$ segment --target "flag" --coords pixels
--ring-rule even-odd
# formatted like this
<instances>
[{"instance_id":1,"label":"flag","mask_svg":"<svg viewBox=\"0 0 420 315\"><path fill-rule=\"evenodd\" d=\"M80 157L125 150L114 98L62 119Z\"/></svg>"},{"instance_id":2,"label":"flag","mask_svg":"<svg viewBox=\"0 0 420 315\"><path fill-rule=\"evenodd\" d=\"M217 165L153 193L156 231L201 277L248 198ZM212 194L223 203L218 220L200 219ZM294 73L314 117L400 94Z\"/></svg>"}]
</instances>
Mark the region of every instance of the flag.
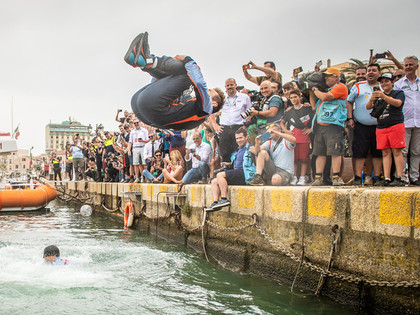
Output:
<instances>
[{"instance_id":1,"label":"flag","mask_svg":"<svg viewBox=\"0 0 420 315\"><path fill-rule=\"evenodd\" d=\"M13 134L15 139L18 139L19 135L20 137L19 125L18 125L15 130Z\"/></svg>"},{"instance_id":2,"label":"flag","mask_svg":"<svg viewBox=\"0 0 420 315\"><path fill-rule=\"evenodd\" d=\"M33 160L32 151L30 154L30 166L34 165L33 164Z\"/></svg>"}]
</instances>

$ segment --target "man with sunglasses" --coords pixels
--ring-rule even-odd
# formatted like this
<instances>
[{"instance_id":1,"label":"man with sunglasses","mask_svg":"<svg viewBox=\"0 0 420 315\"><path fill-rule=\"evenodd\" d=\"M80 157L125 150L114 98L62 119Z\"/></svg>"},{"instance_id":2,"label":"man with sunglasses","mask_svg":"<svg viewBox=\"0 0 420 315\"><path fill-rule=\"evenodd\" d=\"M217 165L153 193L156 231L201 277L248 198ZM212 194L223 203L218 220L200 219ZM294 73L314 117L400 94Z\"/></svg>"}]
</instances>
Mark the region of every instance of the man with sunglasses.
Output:
<instances>
[{"instance_id":1,"label":"man with sunglasses","mask_svg":"<svg viewBox=\"0 0 420 315\"><path fill-rule=\"evenodd\" d=\"M152 132L150 132L148 136L149 142L146 143L144 147L144 156L146 164L146 168L150 171L151 162L153 161L155 153L159 148L160 144L156 139L156 135Z\"/></svg>"},{"instance_id":2,"label":"man with sunglasses","mask_svg":"<svg viewBox=\"0 0 420 315\"><path fill-rule=\"evenodd\" d=\"M202 141L202 137L200 133L194 132L193 136L193 140L194 144L192 148L186 149L185 161L189 161L192 160L192 168L186 173L182 179L182 184L190 184L199 181L199 183L207 183L207 178L210 172L211 152L211 148L209 144Z\"/></svg>"}]
</instances>

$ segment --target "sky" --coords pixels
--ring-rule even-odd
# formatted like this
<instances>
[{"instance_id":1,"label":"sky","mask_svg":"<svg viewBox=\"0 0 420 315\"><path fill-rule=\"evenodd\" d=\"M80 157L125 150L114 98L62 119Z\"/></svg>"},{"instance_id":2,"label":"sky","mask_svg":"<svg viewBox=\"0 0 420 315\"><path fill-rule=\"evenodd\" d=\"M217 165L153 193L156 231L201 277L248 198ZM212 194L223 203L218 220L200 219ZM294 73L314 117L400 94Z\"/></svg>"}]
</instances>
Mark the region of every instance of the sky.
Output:
<instances>
[{"instance_id":1,"label":"sky","mask_svg":"<svg viewBox=\"0 0 420 315\"><path fill-rule=\"evenodd\" d=\"M332 64L344 62L350 58L365 59L369 58L369 48L379 53L389 49L399 61L408 55L419 55L420 45L418 38L420 10L420 0L384 1L292 0L235 1L141 0L74 0L70 1L54 0L0 0L0 132L12 131L11 106L13 101L13 126L20 124L19 149L29 149L32 145L34 154L41 154L45 149L45 127L50 121L56 123L73 118L85 125L102 123L106 130L117 130L117 123L114 119L118 108L131 110L130 100L133 94L150 80L148 74L127 65L123 58L133 38L141 32L148 31L151 52L156 55L188 54L198 62L209 87L224 87L225 78L234 77L238 84L254 90L258 87L244 78L241 66L251 60L261 67L266 60L273 60L285 83L290 80L293 69L302 66L305 71L311 71L318 60L331 59ZM259 72L255 70L250 75L258 76Z\"/></svg>"}]
</instances>

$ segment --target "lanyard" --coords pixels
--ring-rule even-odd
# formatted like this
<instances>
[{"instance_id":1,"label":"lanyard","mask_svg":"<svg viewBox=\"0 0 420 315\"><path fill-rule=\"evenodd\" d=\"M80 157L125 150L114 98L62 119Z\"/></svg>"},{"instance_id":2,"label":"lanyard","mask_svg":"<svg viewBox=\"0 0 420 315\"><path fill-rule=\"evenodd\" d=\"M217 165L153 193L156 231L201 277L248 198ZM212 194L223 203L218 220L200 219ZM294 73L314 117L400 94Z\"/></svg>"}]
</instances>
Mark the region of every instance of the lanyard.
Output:
<instances>
[{"instance_id":1,"label":"lanyard","mask_svg":"<svg viewBox=\"0 0 420 315\"><path fill-rule=\"evenodd\" d=\"M418 83L415 82L416 89L414 89L412 88L409 80L407 78L407 84L410 90L413 91L419 91L419 88Z\"/></svg>"},{"instance_id":2,"label":"lanyard","mask_svg":"<svg viewBox=\"0 0 420 315\"><path fill-rule=\"evenodd\" d=\"M238 97L236 94L234 98L233 104L230 103L230 98L228 95L227 99L229 106L236 106L236 101Z\"/></svg>"}]
</instances>

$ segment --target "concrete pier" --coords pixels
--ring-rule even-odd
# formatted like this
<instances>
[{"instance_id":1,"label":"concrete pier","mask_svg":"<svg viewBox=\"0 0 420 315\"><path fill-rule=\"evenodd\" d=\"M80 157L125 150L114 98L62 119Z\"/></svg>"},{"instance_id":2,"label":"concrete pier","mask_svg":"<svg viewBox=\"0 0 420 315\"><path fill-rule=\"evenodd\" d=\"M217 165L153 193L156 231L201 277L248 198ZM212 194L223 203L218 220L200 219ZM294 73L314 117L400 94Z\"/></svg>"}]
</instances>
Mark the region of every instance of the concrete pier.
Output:
<instances>
[{"instance_id":1,"label":"concrete pier","mask_svg":"<svg viewBox=\"0 0 420 315\"><path fill-rule=\"evenodd\" d=\"M103 209L101 202L108 209L116 209L119 204L123 208L130 198L134 200L137 217L134 228L147 230L171 241L181 243L203 252L203 241L210 260L215 260L224 267L236 271L249 272L290 284L294 281L294 289L300 288L326 295L339 302L352 305L356 310L363 309L373 313L402 314L419 314L420 307L420 188L411 187L395 188L316 187L279 187L263 186L259 187L237 186L229 187L228 197L232 205L217 212L208 214L202 231L203 208L213 203L210 185L186 185L180 195L176 196L177 185L63 182L65 194L64 198L98 204L97 210ZM137 195L125 196L128 191L137 192ZM321 271L326 275L320 282ZM175 195L166 196L165 192L171 192Z\"/></svg>"}]
</instances>

